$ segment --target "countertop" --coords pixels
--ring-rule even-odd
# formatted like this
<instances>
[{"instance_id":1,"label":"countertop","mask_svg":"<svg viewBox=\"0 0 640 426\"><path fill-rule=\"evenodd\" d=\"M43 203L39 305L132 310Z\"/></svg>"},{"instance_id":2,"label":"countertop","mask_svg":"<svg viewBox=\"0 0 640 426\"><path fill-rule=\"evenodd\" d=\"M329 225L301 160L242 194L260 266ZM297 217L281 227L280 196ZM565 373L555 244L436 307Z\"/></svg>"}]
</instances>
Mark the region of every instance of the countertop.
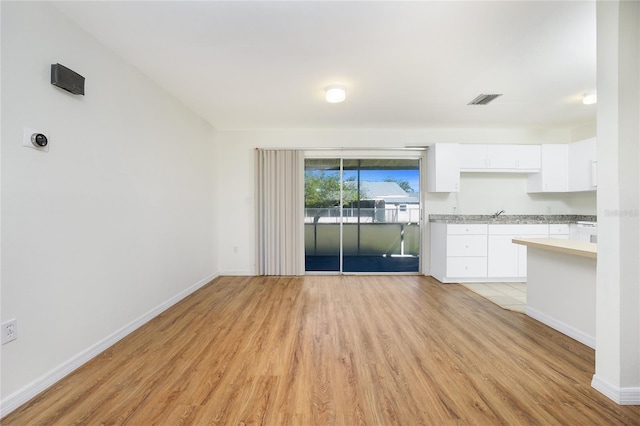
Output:
<instances>
[{"instance_id":1,"label":"countertop","mask_svg":"<svg viewBox=\"0 0 640 426\"><path fill-rule=\"evenodd\" d=\"M429 222L437 223L458 224L527 224L566 224L575 223L579 221L596 222L597 217L588 215L501 215L496 218L492 215L454 215L432 214L429 217Z\"/></svg>"},{"instance_id":2,"label":"countertop","mask_svg":"<svg viewBox=\"0 0 640 426\"><path fill-rule=\"evenodd\" d=\"M557 252L596 259L597 257L597 244L588 242L553 238L523 238L521 239L512 239L513 243L523 245L534 248Z\"/></svg>"}]
</instances>

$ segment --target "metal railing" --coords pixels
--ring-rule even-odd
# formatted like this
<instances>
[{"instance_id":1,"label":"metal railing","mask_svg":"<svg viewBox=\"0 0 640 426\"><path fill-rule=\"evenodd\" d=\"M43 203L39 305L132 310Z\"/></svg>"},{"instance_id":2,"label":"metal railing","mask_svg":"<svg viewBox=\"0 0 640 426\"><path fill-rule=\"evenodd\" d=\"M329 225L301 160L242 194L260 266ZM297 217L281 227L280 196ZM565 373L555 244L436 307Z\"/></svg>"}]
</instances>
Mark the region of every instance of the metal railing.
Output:
<instances>
[{"instance_id":1,"label":"metal railing","mask_svg":"<svg viewBox=\"0 0 640 426\"><path fill-rule=\"evenodd\" d=\"M342 208L342 221L345 223L420 223L420 210L418 206L406 205L383 208ZM332 207L330 208L305 208L305 223L340 223L341 217L341 211L340 207Z\"/></svg>"}]
</instances>

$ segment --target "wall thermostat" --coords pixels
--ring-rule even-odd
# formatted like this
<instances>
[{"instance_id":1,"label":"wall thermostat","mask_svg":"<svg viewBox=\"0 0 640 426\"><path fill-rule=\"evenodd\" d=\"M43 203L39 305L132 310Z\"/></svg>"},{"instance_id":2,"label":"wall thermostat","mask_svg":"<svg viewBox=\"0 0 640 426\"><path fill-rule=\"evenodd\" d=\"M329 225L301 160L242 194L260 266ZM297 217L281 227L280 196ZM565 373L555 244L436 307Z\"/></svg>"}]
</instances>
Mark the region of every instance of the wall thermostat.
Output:
<instances>
[{"instance_id":1,"label":"wall thermostat","mask_svg":"<svg viewBox=\"0 0 640 426\"><path fill-rule=\"evenodd\" d=\"M43 147L47 146L48 142L47 138L44 134L40 133L33 133L31 136L31 141L34 146L39 147Z\"/></svg>"},{"instance_id":2,"label":"wall thermostat","mask_svg":"<svg viewBox=\"0 0 640 426\"><path fill-rule=\"evenodd\" d=\"M31 128L23 127L23 133L22 146L34 149L39 151L43 151L48 152L49 150L50 139L45 132Z\"/></svg>"}]
</instances>

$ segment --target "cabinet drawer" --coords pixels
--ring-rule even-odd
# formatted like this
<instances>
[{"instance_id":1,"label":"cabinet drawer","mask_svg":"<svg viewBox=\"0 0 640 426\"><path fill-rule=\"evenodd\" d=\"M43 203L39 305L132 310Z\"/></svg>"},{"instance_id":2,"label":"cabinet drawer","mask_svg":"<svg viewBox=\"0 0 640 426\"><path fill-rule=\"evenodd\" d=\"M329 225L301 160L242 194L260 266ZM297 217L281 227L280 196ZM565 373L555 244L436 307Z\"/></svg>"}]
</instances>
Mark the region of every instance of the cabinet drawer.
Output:
<instances>
[{"instance_id":1,"label":"cabinet drawer","mask_svg":"<svg viewBox=\"0 0 640 426\"><path fill-rule=\"evenodd\" d=\"M553 235L567 235L570 233L569 228L569 224L550 224L549 227L549 232L550 236Z\"/></svg>"},{"instance_id":2,"label":"cabinet drawer","mask_svg":"<svg viewBox=\"0 0 640 426\"><path fill-rule=\"evenodd\" d=\"M447 256L487 256L487 235L449 235L447 238Z\"/></svg>"},{"instance_id":3,"label":"cabinet drawer","mask_svg":"<svg viewBox=\"0 0 640 426\"><path fill-rule=\"evenodd\" d=\"M472 235L487 234L487 229L488 225L484 224L448 224L447 227L447 233L450 235Z\"/></svg>"},{"instance_id":4,"label":"cabinet drawer","mask_svg":"<svg viewBox=\"0 0 640 426\"><path fill-rule=\"evenodd\" d=\"M452 257L447 259L447 276L452 277L468 278L479 277L477 278L487 277L487 257Z\"/></svg>"},{"instance_id":5,"label":"cabinet drawer","mask_svg":"<svg viewBox=\"0 0 640 426\"><path fill-rule=\"evenodd\" d=\"M516 236L529 235L548 235L549 229L547 224L500 224L496 225L489 225L488 230L489 235L512 235Z\"/></svg>"}]
</instances>

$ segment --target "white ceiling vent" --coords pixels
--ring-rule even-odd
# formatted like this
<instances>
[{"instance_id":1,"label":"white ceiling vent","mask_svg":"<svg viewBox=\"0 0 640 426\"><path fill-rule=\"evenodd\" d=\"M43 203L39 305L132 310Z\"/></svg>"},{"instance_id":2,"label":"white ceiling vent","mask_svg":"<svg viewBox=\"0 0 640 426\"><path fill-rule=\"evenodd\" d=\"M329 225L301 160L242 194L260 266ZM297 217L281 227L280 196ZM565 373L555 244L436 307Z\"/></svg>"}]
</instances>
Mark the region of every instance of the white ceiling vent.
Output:
<instances>
[{"instance_id":1,"label":"white ceiling vent","mask_svg":"<svg viewBox=\"0 0 640 426\"><path fill-rule=\"evenodd\" d=\"M501 94L480 94L470 102L469 101L468 105L486 105L497 98L498 97L503 95Z\"/></svg>"}]
</instances>

